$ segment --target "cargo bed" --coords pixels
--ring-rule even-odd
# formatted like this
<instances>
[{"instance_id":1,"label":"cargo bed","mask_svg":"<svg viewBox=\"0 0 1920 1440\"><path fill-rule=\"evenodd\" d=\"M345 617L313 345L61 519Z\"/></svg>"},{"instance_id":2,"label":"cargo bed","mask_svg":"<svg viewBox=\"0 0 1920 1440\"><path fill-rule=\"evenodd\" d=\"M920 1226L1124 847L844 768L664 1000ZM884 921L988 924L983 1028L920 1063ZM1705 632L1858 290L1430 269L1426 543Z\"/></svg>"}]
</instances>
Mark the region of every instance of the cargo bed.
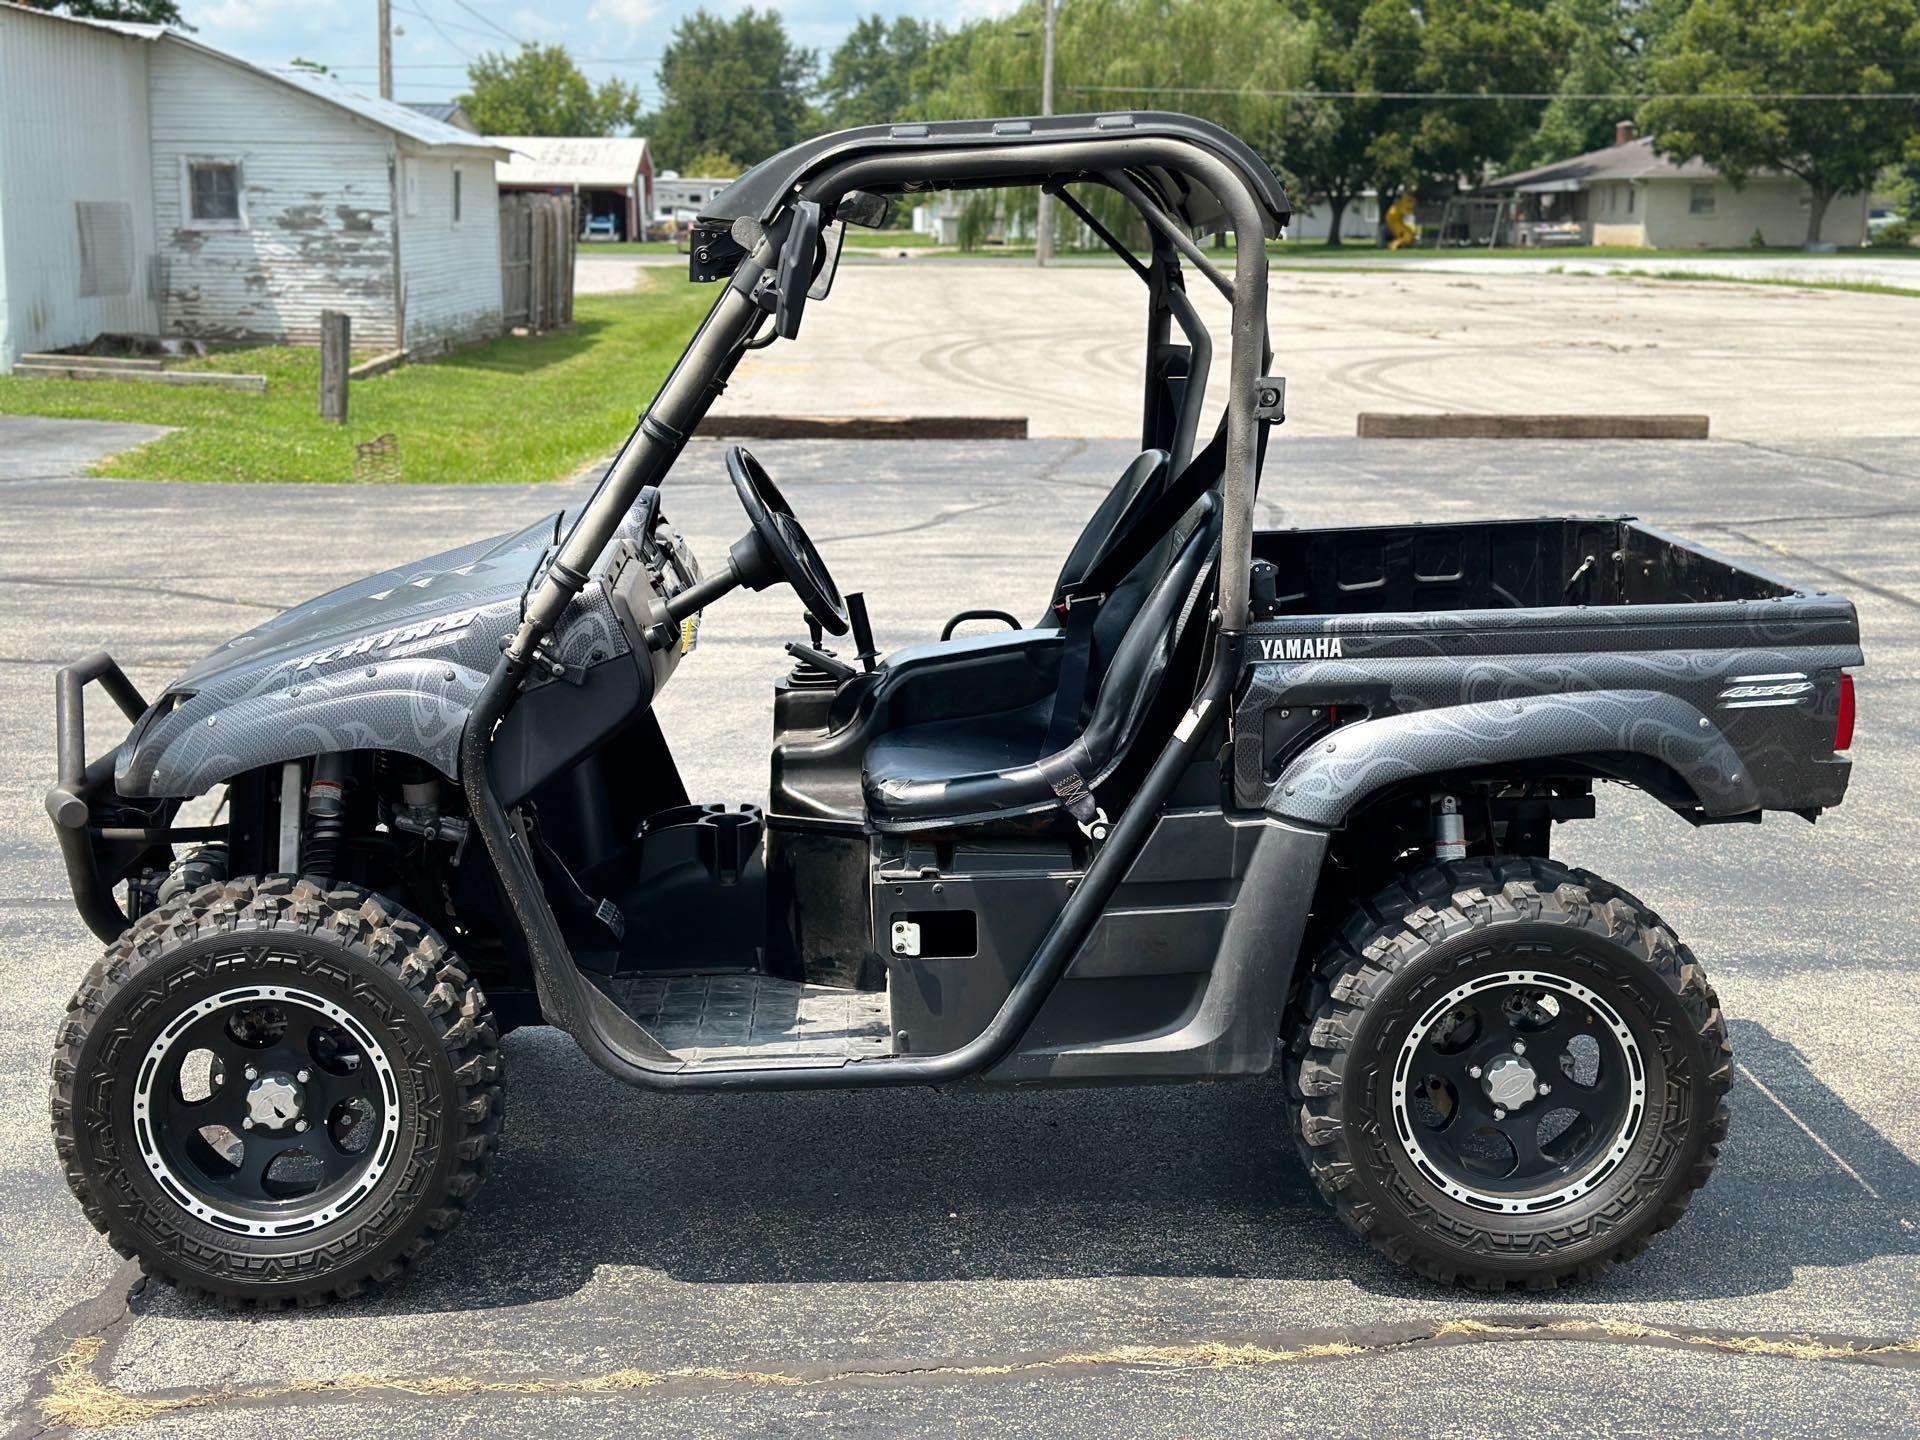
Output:
<instances>
[{"instance_id":1,"label":"cargo bed","mask_svg":"<svg viewBox=\"0 0 1920 1440\"><path fill-rule=\"evenodd\" d=\"M1254 607L1235 719L1235 799L1293 819L1336 824L1358 799L1415 777L1411 756L1445 746L1450 775L1577 753L1584 773L1641 784L1696 821L1751 818L1768 809L1814 814L1843 796L1850 766L1839 745L1845 669L1862 664L1856 612L1844 597L1804 589L1623 517L1553 519L1260 532L1254 539Z\"/></svg>"}]
</instances>

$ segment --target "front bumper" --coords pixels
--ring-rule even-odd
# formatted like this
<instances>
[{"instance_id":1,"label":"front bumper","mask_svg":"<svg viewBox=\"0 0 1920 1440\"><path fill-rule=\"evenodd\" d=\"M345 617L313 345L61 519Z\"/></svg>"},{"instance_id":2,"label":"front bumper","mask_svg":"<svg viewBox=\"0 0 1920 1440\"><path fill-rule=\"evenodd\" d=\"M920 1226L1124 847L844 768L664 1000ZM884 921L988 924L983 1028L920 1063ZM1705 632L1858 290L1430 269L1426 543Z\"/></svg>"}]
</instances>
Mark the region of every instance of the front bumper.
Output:
<instances>
[{"instance_id":1,"label":"front bumper","mask_svg":"<svg viewBox=\"0 0 1920 1440\"><path fill-rule=\"evenodd\" d=\"M86 753L85 688L97 681L130 723L137 723L149 708L145 699L112 658L103 650L62 669L56 677L56 724L58 780L44 801L54 826L77 909L90 930L104 941L112 942L132 923L114 895L114 887L131 872L157 864L164 866L170 857L168 821L178 801L125 801L113 787L117 746L89 764Z\"/></svg>"}]
</instances>

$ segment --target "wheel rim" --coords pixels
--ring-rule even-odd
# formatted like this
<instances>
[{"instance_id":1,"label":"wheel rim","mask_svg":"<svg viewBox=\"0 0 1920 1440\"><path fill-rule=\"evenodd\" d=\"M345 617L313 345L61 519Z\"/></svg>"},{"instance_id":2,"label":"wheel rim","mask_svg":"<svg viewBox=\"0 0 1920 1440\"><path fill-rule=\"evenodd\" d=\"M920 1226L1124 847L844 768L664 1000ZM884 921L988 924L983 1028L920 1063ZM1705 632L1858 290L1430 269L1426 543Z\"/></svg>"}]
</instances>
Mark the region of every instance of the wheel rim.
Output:
<instances>
[{"instance_id":1,"label":"wheel rim","mask_svg":"<svg viewBox=\"0 0 1920 1440\"><path fill-rule=\"evenodd\" d=\"M341 1006L308 990L250 984L198 1000L166 1025L147 1051L135 1084L133 1118L136 1141L150 1174L182 1208L213 1227L252 1236L281 1236L313 1230L342 1216L367 1199L394 1159L401 1122L400 1092L395 1067L369 1028Z\"/></svg>"},{"instance_id":2,"label":"wheel rim","mask_svg":"<svg viewBox=\"0 0 1920 1440\"><path fill-rule=\"evenodd\" d=\"M1535 1214L1568 1205L1601 1184L1631 1150L1646 1110L1647 1080L1642 1047L1618 1010L1590 988L1563 976L1515 969L1479 977L1455 988L1426 1009L1402 1043L1393 1072L1392 1111L1396 1132L1411 1162L1429 1182L1463 1205L1509 1214Z\"/></svg>"}]
</instances>

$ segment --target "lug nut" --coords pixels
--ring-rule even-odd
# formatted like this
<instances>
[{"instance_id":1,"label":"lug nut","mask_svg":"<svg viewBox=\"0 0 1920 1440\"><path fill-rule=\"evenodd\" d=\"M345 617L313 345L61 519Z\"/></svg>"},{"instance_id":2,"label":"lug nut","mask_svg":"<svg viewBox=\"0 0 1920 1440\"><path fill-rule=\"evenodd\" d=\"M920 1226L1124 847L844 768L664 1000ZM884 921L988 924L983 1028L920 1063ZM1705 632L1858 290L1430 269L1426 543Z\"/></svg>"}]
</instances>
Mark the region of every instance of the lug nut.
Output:
<instances>
[{"instance_id":1,"label":"lug nut","mask_svg":"<svg viewBox=\"0 0 1920 1440\"><path fill-rule=\"evenodd\" d=\"M296 1120L294 1128L298 1132L304 1132L309 1128L308 1123L305 1119Z\"/></svg>"},{"instance_id":2,"label":"lug nut","mask_svg":"<svg viewBox=\"0 0 1920 1440\"><path fill-rule=\"evenodd\" d=\"M1471 1078L1477 1079L1481 1078L1483 1072L1480 1066L1475 1065L1469 1067L1468 1073Z\"/></svg>"},{"instance_id":3,"label":"lug nut","mask_svg":"<svg viewBox=\"0 0 1920 1440\"><path fill-rule=\"evenodd\" d=\"M1548 1084L1542 1083L1537 1086L1537 1094L1544 1095L1550 1093L1552 1087Z\"/></svg>"},{"instance_id":4,"label":"lug nut","mask_svg":"<svg viewBox=\"0 0 1920 1440\"><path fill-rule=\"evenodd\" d=\"M255 1121L250 1117L242 1119L242 1128L250 1130L255 1127Z\"/></svg>"},{"instance_id":5,"label":"lug nut","mask_svg":"<svg viewBox=\"0 0 1920 1440\"><path fill-rule=\"evenodd\" d=\"M1517 1054L1524 1054L1526 1049L1525 1043L1517 1039L1512 1046L1513 1053Z\"/></svg>"},{"instance_id":6,"label":"lug nut","mask_svg":"<svg viewBox=\"0 0 1920 1440\"><path fill-rule=\"evenodd\" d=\"M245 1070L245 1078L249 1080L254 1080L258 1078L258 1069L252 1066L248 1066Z\"/></svg>"},{"instance_id":7,"label":"lug nut","mask_svg":"<svg viewBox=\"0 0 1920 1440\"><path fill-rule=\"evenodd\" d=\"M1495 1121L1503 1121L1506 1117L1506 1110L1499 1108L1495 1108L1493 1112L1493 1117Z\"/></svg>"},{"instance_id":8,"label":"lug nut","mask_svg":"<svg viewBox=\"0 0 1920 1440\"><path fill-rule=\"evenodd\" d=\"M296 1079L301 1083L307 1083L310 1079L310 1071L306 1069L300 1069L296 1075Z\"/></svg>"}]
</instances>

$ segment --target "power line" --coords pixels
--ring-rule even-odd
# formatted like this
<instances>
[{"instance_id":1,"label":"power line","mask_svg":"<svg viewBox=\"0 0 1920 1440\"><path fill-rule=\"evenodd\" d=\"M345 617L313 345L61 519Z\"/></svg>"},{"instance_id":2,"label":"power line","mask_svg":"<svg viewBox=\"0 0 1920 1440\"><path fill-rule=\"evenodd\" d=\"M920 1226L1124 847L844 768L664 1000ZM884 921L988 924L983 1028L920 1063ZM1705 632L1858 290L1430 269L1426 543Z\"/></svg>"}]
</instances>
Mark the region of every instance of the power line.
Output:
<instances>
[{"instance_id":1,"label":"power line","mask_svg":"<svg viewBox=\"0 0 1920 1440\"><path fill-rule=\"evenodd\" d=\"M425 20L448 46L471 60L475 58L472 53L453 39L434 16L423 10L412 8L409 12ZM395 8L409 10L404 6L396 6Z\"/></svg>"},{"instance_id":2,"label":"power line","mask_svg":"<svg viewBox=\"0 0 1920 1440\"><path fill-rule=\"evenodd\" d=\"M529 42L513 34L465 0L452 0L457 7L478 19L505 38L523 47L529 44Z\"/></svg>"},{"instance_id":3,"label":"power line","mask_svg":"<svg viewBox=\"0 0 1920 1440\"><path fill-rule=\"evenodd\" d=\"M1080 86L1062 87L1083 94L1149 94L1261 99L1423 100L1446 101L1545 101L1560 100L1641 102L1661 100L1708 100L1780 102L1920 101L1920 92L1851 92L1817 93L1730 92L1441 92L1292 89L1259 90L1224 87L1185 87L1134 85ZM1031 86L1022 87L1006 86L1002 90L1031 90Z\"/></svg>"}]
</instances>

